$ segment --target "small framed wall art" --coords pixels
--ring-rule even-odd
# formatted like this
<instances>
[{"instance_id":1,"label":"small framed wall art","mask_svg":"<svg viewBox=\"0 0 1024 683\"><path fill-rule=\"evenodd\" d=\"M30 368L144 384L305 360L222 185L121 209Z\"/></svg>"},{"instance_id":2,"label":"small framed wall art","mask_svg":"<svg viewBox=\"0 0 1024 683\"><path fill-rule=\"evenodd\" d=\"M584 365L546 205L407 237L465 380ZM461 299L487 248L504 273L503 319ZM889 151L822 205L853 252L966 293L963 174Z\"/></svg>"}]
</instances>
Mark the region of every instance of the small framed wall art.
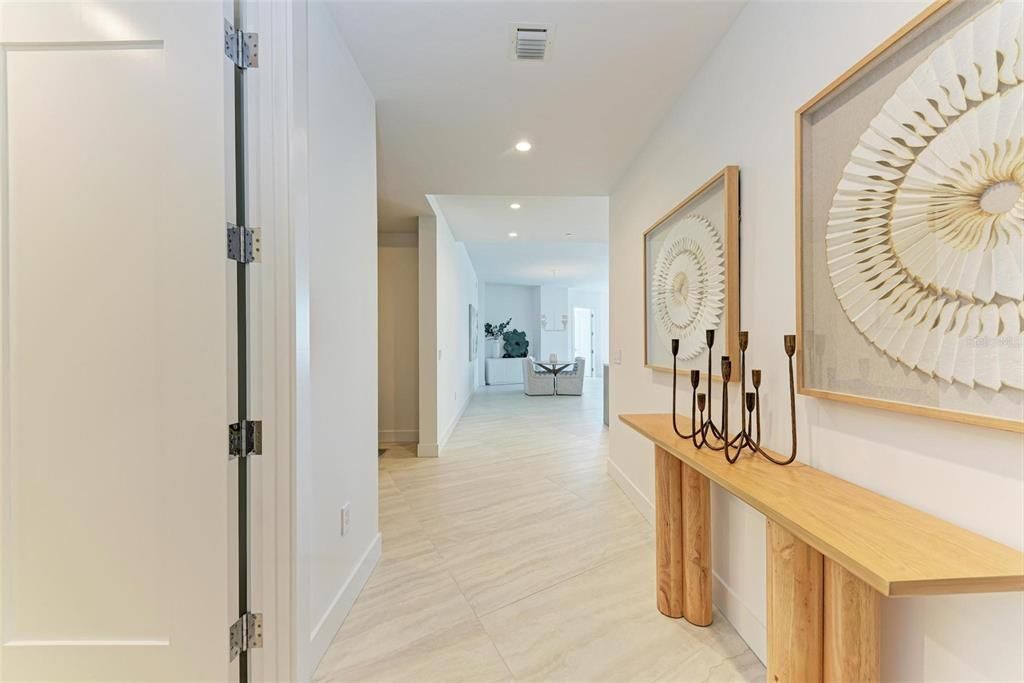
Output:
<instances>
[{"instance_id":1,"label":"small framed wall art","mask_svg":"<svg viewBox=\"0 0 1024 683\"><path fill-rule=\"evenodd\" d=\"M796 112L796 161L798 389L808 395L1024 433L1024 52L1024 5L1016 0L936 2Z\"/></svg>"},{"instance_id":2,"label":"small framed wall art","mask_svg":"<svg viewBox=\"0 0 1024 683\"><path fill-rule=\"evenodd\" d=\"M739 302L739 167L727 166L706 182L644 233L645 351L645 366L654 370L672 372L671 339L680 339L679 371L707 368L708 356L705 330L715 330L715 352L738 358ZM716 358L713 367L720 367Z\"/></svg>"},{"instance_id":3,"label":"small framed wall art","mask_svg":"<svg viewBox=\"0 0 1024 683\"><path fill-rule=\"evenodd\" d=\"M469 361L475 361L478 355L479 339L479 321L477 308L472 304L468 304L468 333Z\"/></svg>"}]
</instances>

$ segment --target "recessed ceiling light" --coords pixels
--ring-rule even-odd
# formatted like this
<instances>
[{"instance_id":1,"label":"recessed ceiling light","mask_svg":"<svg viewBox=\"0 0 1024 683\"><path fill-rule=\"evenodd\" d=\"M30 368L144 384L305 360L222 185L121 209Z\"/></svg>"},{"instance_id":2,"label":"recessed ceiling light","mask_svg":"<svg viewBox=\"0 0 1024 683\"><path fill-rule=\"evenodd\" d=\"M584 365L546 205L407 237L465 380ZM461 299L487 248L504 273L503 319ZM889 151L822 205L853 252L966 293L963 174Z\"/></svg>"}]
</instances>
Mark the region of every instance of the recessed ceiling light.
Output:
<instances>
[{"instance_id":1,"label":"recessed ceiling light","mask_svg":"<svg viewBox=\"0 0 1024 683\"><path fill-rule=\"evenodd\" d=\"M518 234L515 232L509 232L508 235L511 238L513 238L517 237Z\"/></svg>"},{"instance_id":2,"label":"recessed ceiling light","mask_svg":"<svg viewBox=\"0 0 1024 683\"><path fill-rule=\"evenodd\" d=\"M517 210L521 208L521 205L518 203L510 203L509 208L513 210Z\"/></svg>"},{"instance_id":3,"label":"recessed ceiling light","mask_svg":"<svg viewBox=\"0 0 1024 683\"><path fill-rule=\"evenodd\" d=\"M515 146L516 150L522 152L526 152L531 151L532 145L529 141L523 140L518 142Z\"/></svg>"},{"instance_id":4,"label":"recessed ceiling light","mask_svg":"<svg viewBox=\"0 0 1024 683\"><path fill-rule=\"evenodd\" d=\"M567 238L574 236L574 233L570 232L566 232L565 235L566 239Z\"/></svg>"}]
</instances>

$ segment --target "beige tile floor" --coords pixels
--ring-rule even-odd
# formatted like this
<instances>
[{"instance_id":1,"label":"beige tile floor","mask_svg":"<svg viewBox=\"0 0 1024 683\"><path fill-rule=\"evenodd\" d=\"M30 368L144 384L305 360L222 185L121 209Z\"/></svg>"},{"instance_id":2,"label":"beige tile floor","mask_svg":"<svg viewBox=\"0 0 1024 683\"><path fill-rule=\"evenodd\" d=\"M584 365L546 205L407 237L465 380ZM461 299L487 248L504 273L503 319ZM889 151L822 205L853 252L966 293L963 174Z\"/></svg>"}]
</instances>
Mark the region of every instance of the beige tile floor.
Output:
<instances>
[{"instance_id":1,"label":"beige tile floor","mask_svg":"<svg viewBox=\"0 0 1024 683\"><path fill-rule=\"evenodd\" d=\"M653 535L650 527L606 474L607 432L601 423L601 384L589 381L583 397L527 397L517 388L488 388L475 395L440 459L417 459L408 448L391 448L380 458L380 526L383 537L383 556L319 667L315 681L764 681L764 668L720 613L711 627L701 628L660 615L655 608Z\"/></svg>"}]
</instances>

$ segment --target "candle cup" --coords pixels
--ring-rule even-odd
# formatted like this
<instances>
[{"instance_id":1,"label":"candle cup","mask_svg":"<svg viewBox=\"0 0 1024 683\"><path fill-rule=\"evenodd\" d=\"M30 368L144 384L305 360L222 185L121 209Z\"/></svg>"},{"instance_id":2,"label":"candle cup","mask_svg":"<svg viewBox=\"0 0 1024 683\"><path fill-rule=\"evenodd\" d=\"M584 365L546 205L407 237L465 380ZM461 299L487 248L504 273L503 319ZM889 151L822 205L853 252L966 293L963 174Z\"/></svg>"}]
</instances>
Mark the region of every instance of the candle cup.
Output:
<instances>
[{"instance_id":1,"label":"candle cup","mask_svg":"<svg viewBox=\"0 0 1024 683\"><path fill-rule=\"evenodd\" d=\"M741 351L746 351L748 347L749 339L749 335L748 331L739 331L739 347Z\"/></svg>"},{"instance_id":2,"label":"candle cup","mask_svg":"<svg viewBox=\"0 0 1024 683\"><path fill-rule=\"evenodd\" d=\"M715 335L715 329L707 329L706 332L706 340L709 351L713 347Z\"/></svg>"},{"instance_id":3,"label":"candle cup","mask_svg":"<svg viewBox=\"0 0 1024 683\"><path fill-rule=\"evenodd\" d=\"M762 371L759 369L754 369L751 373L752 384L755 389L759 388L762 378Z\"/></svg>"},{"instance_id":4,"label":"candle cup","mask_svg":"<svg viewBox=\"0 0 1024 683\"><path fill-rule=\"evenodd\" d=\"M706 394L702 393L697 393L697 403L698 411L703 412L705 408L706 404Z\"/></svg>"},{"instance_id":5,"label":"candle cup","mask_svg":"<svg viewBox=\"0 0 1024 683\"><path fill-rule=\"evenodd\" d=\"M796 339L795 335L784 335L784 346L785 352L788 357L793 357L796 349Z\"/></svg>"},{"instance_id":6,"label":"candle cup","mask_svg":"<svg viewBox=\"0 0 1024 683\"><path fill-rule=\"evenodd\" d=\"M722 376L724 382L730 381L731 376L732 364L731 359L727 356L722 356L721 360L721 364Z\"/></svg>"},{"instance_id":7,"label":"candle cup","mask_svg":"<svg viewBox=\"0 0 1024 683\"><path fill-rule=\"evenodd\" d=\"M690 370L690 380L692 388L695 389L699 386L700 380L700 370Z\"/></svg>"},{"instance_id":8,"label":"candle cup","mask_svg":"<svg viewBox=\"0 0 1024 683\"><path fill-rule=\"evenodd\" d=\"M745 400L746 408L749 414L753 411L755 404L755 394L752 392L747 392L745 396Z\"/></svg>"},{"instance_id":9,"label":"candle cup","mask_svg":"<svg viewBox=\"0 0 1024 683\"><path fill-rule=\"evenodd\" d=\"M678 355L679 349L679 339L671 339L671 352L674 358Z\"/></svg>"}]
</instances>

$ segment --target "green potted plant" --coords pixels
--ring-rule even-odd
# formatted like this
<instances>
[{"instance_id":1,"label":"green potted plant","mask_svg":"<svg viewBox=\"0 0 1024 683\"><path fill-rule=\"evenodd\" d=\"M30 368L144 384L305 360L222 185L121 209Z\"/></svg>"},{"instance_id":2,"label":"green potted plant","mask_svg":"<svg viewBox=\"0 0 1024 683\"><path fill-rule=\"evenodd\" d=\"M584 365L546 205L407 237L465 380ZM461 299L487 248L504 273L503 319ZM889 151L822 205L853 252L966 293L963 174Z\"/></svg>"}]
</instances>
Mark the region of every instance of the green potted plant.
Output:
<instances>
[{"instance_id":1,"label":"green potted plant","mask_svg":"<svg viewBox=\"0 0 1024 683\"><path fill-rule=\"evenodd\" d=\"M485 323L484 328L486 343L486 356L489 358L500 358L503 354L503 337L512 322L510 317L507 321L497 324Z\"/></svg>"}]
</instances>

